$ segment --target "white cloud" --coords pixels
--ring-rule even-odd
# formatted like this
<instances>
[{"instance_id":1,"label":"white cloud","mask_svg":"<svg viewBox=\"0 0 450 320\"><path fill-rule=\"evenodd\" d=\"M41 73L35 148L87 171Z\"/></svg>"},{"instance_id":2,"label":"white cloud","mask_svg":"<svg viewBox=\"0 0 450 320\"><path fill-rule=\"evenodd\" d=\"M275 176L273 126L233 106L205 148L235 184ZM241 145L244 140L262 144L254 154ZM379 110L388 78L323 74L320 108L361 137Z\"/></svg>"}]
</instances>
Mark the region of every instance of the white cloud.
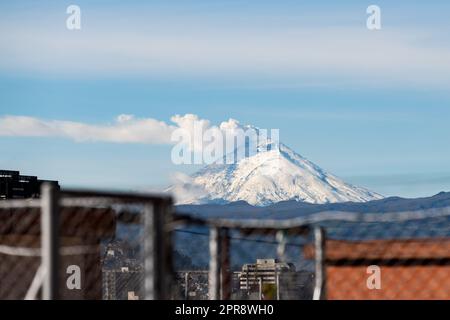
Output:
<instances>
[{"instance_id":1,"label":"white cloud","mask_svg":"<svg viewBox=\"0 0 450 320\"><path fill-rule=\"evenodd\" d=\"M203 186L196 183L193 178L183 173L179 172L174 172L171 177L172 182L172 186L164 191L172 193L175 198L177 204L188 204L194 202L196 202L200 199L205 199L208 197L208 193Z\"/></svg>"},{"instance_id":2,"label":"white cloud","mask_svg":"<svg viewBox=\"0 0 450 320\"><path fill-rule=\"evenodd\" d=\"M194 131L194 127L195 125L199 126L202 130L204 130L210 127L210 121L208 120L199 118L197 115L191 114L187 114L183 116L177 115L171 117L171 121L175 123L180 128L188 130L189 132L193 132Z\"/></svg>"},{"instance_id":3,"label":"white cloud","mask_svg":"<svg viewBox=\"0 0 450 320\"><path fill-rule=\"evenodd\" d=\"M68 138L79 142L88 141L99 141L121 143L140 143L161 144L170 143L170 134L175 127L164 122L156 120L151 118L137 119L129 115L120 115L113 124L96 125L70 121L50 120L44 120L36 118L24 116L13 116L9 115L0 117L0 136L47 137L59 137Z\"/></svg>"},{"instance_id":4,"label":"white cloud","mask_svg":"<svg viewBox=\"0 0 450 320\"><path fill-rule=\"evenodd\" d=\"M369 31L363 27L321 28L264 28L218 29L179 27L175 26L171 29L160 29L156 32L141 30L113 30L91 29L78 34L33 27L3 25L0 29L10 30L0 38L0 69L67 74L133 74L165 76L200 75L224 77L268 75L306 79L317 78L338 77L335 81L341 82L343 76L352 76L360 83L362 79L370 81L376 79L387 82L398 81L421 83L448 83L450 70L450 47L443 45L445 37L440 39L441 44L435 42L439 37L435 30L419 30L386 28L379 31Z\"/></svg>"},{"instance_id":5,"label":"white cloud","mask_svg":"<svg viewBox=\"0 0 450 320\"><path fill-rule=\"evenodd\" d=\"M206 130L212 128L220 128L220 130L225 130L239 126L239 122L233 119L223 122L217 126L211 125L210 121L193 114L175 115L171 118L172 124L161 121L151 118L136 118L132 115L127 114L123 114L118 116L114 122L110 124L90 124L79 122L56 120L48 120L25 116L20 116L10 115L0 116L0 136L23 137L54 137L67 138L79 142L101 142L124 143L167 144L172 144L171 137L172 132L177 129L184 129L194 138L200 139L197 143L201 143L202 133ZM195 123L200 127L202 131L200 135L194 134Z\"/></svg>"}]
</instances>

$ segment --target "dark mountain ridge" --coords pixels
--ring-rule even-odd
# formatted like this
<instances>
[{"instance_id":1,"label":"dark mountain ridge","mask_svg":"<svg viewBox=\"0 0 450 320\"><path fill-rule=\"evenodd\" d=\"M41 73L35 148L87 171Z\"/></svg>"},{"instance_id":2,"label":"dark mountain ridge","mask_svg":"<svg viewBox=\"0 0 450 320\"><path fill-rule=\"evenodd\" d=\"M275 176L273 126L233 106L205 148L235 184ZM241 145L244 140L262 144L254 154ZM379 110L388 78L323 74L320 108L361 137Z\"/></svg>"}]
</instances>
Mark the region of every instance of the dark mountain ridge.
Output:
<instances>
[{"instance_id":1,"label":"dark mountain ridge","mask_svg":"<svg viewBox=\"0 0 450 320\"><path fill-rule=\"evenodd\" d=\"M238 219L257 218L284 219L293 218L325 211L341 211L361 213L380 213L414 211L450 207L450 192L442 192L430 197L416 198L387 197L383 199L364 202L354 202L314 204L304 202L292 201L284 201L264 207L253 206L244 201L240 201L223 204L180 205L176 207L177 212L190 214L201 217L210 218L223 218Z\"/></svg>"}]
</instances>

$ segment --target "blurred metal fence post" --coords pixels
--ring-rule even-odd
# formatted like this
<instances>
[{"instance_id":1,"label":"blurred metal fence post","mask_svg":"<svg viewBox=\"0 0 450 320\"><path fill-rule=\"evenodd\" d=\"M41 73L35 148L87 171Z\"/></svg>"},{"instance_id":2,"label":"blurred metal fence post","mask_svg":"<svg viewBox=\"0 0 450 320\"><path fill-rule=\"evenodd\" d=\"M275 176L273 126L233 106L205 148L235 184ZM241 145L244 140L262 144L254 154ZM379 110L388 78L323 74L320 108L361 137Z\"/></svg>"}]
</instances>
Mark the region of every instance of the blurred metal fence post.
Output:
<instances>
[{"instance_id":1,"label":"blurred metal fence post","mask_svg":"<svg viewBox=\"0 0 450 320\"><path fill-rule=\"evenodd\" d=\"M262 287L262 278L260 277L258 277L258 286L259 300L263 300Z\"/></svg>"},{"instance_id":2,"label":"blurred metal fence post","mask_svg":"<svg viewBox=\"0 0 450 320\"><path fill-rule=\"evenodd\" d=\"M317 225L314 229L314 235L315 257L315 284L313 296L313 300L320 300L325 299L326 278L325 261L325 247L326 237L324 228Z\"/></svg>"},{"instance_id":3,"label":"blurred metal fence post","mask_svg":"<svg viewBox=\"0 0 450 320\"><path fill-rule=\"evenodd\" d=\"M221 276L220 291L221 292L220 299L223 300L230 300L231 296L231 281L230 254L230 239L229 230L225 228L221 229L219 234L221 243L220 257L220 272Z\"/></svg>"},{"instance_id":4,"label":"blurred metal fence post","mask_svg":"<svg viewBox=\"0 0 450 320\"><path fill-rule=\"evenodd\" d=\"M184 296L185 300L188 300L189 296L189 272L186 272L185 275L185 291Z\"/></svg>"},{"instance_id":5,"label":"blurred metal fence post","mask_svg":"<svg viewBox=\"0 0 450 320\"><path fill-rule=\"evenodd\" d=\"M280 290L281 292L280 288L279 273L277 269L275 267L276 285L276 300L280 300Z\"/></svg>"},{"instance_id":6,"label":"blurred metal fence post","mask_svg":"<svg viewBox=\"0 0 450 320\"><path fill-rule=\"evenodd\" d=\"M209 249L210 251L210 261L208 281L209 283L209 300L218 300L220 299L227 300L231 298L231 287L230 264L230 243L229 230L226 228L218 228L214 227L210 229Z\"/></svg>"},{"instance_id":7,"label":"blurred metal fence post","mask_svg":"<svg viewBox=\"0 0 450 320\"><path fill-rule=\"evenodd\" d=\"M43 267L44 273L42 296L42 300L54 300L59 298L58 292L59 286L58 282L59 268L59 192L56 186L51 183L44 183L41 188L41 262Z\"/></svg>"},{"instance_id":8,"label":"blurred metal fence post","mask_svg":"<svg viewBox=\"0 0 450 320\"><path fill-rule=\"evenodd\" d=\"M156 235L157 234L156 227L156 222L153 205L146 204L143 211L144 227L144 284L145 300L153 300L157 299L157 290L158 286L156 282L158 278L161 278L157 276L158 268L158 263L156 255L157 240Z\"/></svg>"},{"instance_id":9,"label":"blurred metal fence post","mask_svg":"<svg viewBox=\"0 0 450 320\"><path fill-rule=\"evenodd\" d=\"M210 227L209 248L210 257L209 270L209 300L218 300L220 297L220 264L221 260L220 255L221 248L220 233L220 229L215 227Z\"/></svg>"},{"instance_id":10,"label":"blurred metal fence post","mask_svg":"<svg viewBox=\"0 0 450 320\"><path fill-rule=\"evenodd\" d=\"M287 238L286 235L285 230L278 230L276 233L276 240L278 244L277 247L277 254L278 258L281 262L285 262L286 260L285 255Z\"/></svg>"},{"instance_id":11,"label":"blurred metal fence post","mask_svg":"<svg viewBox=\"0 0 450 320\"><path fill-rule=\"evenodd\" d=\"M161 250L160 254L162 262L161 265L162 278L161 283L161 299L169 299L174 297L173 292L173 280L174 270L172 234L173 230L172 229L173 216L172 203L170 202L162 202L157 208L159 213L160 219L160 226L162 242Z\"/></svg>"},{"instance_id":12,"label":"blurred metal fence post","mask_svg":"<svg viewBox=\"0 0 450 320\"><path fill-rule=\"evenodd\" d=\"M172 270L171 255L171 231L167 229L171 219L170 203L160 202L162 203L145 204L144 209L144 260L145 278L144 282L145 290L145 300L157 300L168 299L171 288L171 274Z\"/></svg>"}]
</instances>

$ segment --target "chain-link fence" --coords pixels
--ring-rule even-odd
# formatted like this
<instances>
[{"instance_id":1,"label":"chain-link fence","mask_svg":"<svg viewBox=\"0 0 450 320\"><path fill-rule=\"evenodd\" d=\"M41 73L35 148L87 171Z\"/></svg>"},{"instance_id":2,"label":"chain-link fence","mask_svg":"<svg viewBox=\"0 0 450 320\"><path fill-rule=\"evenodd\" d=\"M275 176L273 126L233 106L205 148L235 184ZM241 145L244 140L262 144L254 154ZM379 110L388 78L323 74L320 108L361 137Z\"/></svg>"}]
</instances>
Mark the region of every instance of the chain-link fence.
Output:
<instances>
[{"instance_id":1,"label":"chain-link fence","mask_svg":"<svg viewBox=\"0 0 450 320\"><path fill-rule=\"evenodd\" d=\"M184 293L184 299L311 299L314 283L314 262L303 259L302 247L311 241L309 227L305 226L294 227L278 226L273 221L255 220L243 220L199 219L178 215L177 226L174 231L175 266L178 273L183 273L183 269L194 270L198 274L208 274L199 279L195 287L189 284L184 277L179 277L177 283ZM198 286L209 289L199 296L195 290Z\"/></svg>"},{"instance_id":2,"label":"chain-link fence","mask_svg":"<svg viewBox=\"0 0 450 320\"><path fill-rule=\"evenodd\" d=\"M367 213L330 211L304 215L300 212L296 219L243 219L209 218L204 214L200 219L198 214L178 215L180 225L174 229L175 256L180 260L175 265L179 274L186 270L209 273L209 277L198 278L195 286L181 275L177 282L186 299L399 299L450 299L450 207L385 213ZM197 294L201 286L203 294Z\"/></svg>"},{"instance_id":3,"label":"chain-link fence","mask_svg":"<svg viewBox=\"0 0 450 320\"><path fill-rule=\"evenodd\" d=\"M450 299L450 207L405 212L377 213L340 212L333 211L307 214L300 212L294 219L237 218L239 211L231 218L177 211L168 196L72 191L61 191L47 184L40 199L0 201L0 299L176 299L195 300L218 299L282 299Z\"/></svg>"},{"instance_id":4,"label":"chain-link fence","mask_svg":"<svg viewBox=\"0 0 450 320\"><path fill-rule=\"evenodd\" d=\"M169 286L172 275L170 243L171 238L166 231L172 212L170 197L133 194L69 191L60 192L54 185L47 185L43 188L41 199L17 200L0 201L0 299L109 299L158 299L169 298L172 291Z\"/></svg>"}]
</instances>

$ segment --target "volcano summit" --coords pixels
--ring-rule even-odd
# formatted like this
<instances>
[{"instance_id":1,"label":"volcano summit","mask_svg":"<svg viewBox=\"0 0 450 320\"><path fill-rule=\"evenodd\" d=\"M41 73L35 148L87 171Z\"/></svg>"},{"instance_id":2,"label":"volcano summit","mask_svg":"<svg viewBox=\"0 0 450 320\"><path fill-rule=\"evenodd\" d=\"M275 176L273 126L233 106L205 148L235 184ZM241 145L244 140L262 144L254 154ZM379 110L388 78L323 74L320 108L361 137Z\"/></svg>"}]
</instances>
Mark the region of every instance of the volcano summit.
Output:
<instances>
[{"instance_id":1,"label":"volcano summit","mask_svg":"<svg viewBox=\"0 0 450 320\"><path fill-rule=\"evenodd\" d=\"M206 166L196 173L189 177L183 177L168 190L174 194L178 204L225 203L239 201L245 201L252 205L259 206L264 206L282 201L293 200L317 204L343 202L364 202L383 198L381 195L363 188L345 182L339 178L327 172L281 143L274 144L252 156L243 158L233 164L215 163Z\"/></svg>"}]
</instances>

